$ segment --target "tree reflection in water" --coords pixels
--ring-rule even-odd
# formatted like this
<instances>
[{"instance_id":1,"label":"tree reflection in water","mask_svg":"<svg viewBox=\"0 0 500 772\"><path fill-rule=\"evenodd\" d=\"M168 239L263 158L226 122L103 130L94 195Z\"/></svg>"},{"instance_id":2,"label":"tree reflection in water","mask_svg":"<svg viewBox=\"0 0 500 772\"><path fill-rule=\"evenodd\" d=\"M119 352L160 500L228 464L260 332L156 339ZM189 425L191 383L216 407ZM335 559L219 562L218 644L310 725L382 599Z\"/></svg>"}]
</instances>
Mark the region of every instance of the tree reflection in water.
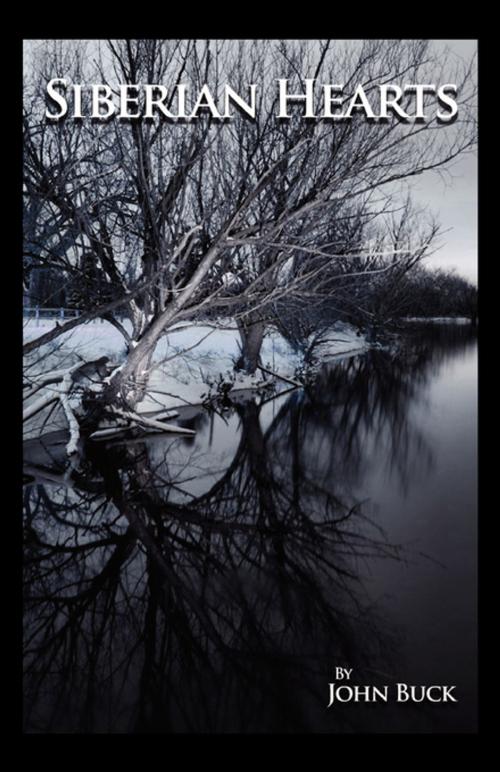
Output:
<instances>
[{"instance_id":1,"label":"tree reflection in water","mask_svg":"<svg viewBox=\"0 0 500 772\"><path fill-rule=\"evenodd\" d=\"M234 406L227 437L237 424L238 438L231 458L214 474L214 456L206 426L215 418L202 411L190 421L200 430L194 440L161 436L133 442L89 444L77 470L65 470L26 458L27 482L24 495L25 571L25 723L26 731L115 732L339 731L358 728L348 713L332 716L325 710L333 666L343 663L363 674L394 670L397 642L363 590L363 565L379 558L400 559L400 553L365 516L356 492L377 446L406 485L407 468L418 458L426 466L433 460L410 416L410 401L452 346L467 345L463 328L454 341L425 343L418 340L396 357L377 350L327 368L313 388L277 399L277 407L250 399Z\"/></svg>"}]
</instances>

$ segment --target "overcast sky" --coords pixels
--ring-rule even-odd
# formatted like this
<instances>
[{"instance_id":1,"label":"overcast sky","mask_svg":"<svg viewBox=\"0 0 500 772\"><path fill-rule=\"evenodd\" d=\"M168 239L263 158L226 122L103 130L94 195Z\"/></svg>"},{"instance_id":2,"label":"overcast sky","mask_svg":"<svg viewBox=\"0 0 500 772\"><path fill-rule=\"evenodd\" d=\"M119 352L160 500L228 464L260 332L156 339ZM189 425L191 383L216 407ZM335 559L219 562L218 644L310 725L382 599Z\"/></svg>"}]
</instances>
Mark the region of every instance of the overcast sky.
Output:
<instances>
[{"instance_id":1,"label":"overcast sky","mask_svg":"<svg viewBox=\"0 0 500 772\"><path fill-rule=\"evenodd\" d=\"M455 268L457 272L469 279L477 282L477 155L469 154L459 158L445 176L430 172L414 178L411 185L415 202L426 206L433 212L440 223L443 233L440 239L440 248L429 259L429 263L448 268ZM431 44L438 49L448 47L458 56L469 60L477 50L477 40L434 40ZM30 65L30 48L38 43L30 41L25 48L25 65Z\"/></svg>"},{"instance_id":2,"label":"overcast sky","mask_svg":"<svg viewBox=\"0 0 500 772\"><path fill-rule=\"evenodd\" d=\"M438 174L427 173L415 179L413 188L415 200L428 206L436 215L444 230L449 230L440 238L441 248L428 260L433 264L448 268L455 267L458 273L477 282L477 155L469 154L460 158L450 171L451 179L441 179ZM436 41L436 45L446 44L460 56L469 59L477 50L477 42L472 40Z\"/></svg>"}]
</instances>

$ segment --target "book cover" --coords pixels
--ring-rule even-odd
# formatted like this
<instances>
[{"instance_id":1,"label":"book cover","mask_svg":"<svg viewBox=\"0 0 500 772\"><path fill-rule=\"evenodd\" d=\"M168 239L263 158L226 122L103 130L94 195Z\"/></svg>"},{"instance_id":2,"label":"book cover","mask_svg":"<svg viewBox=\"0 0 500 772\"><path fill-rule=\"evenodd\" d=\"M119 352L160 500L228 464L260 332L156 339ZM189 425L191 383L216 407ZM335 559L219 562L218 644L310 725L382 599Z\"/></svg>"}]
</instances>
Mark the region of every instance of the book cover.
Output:
<instances>
[{"instance_id":1,"label":"book cover","mask_svg":"<svg viewBox=\"0 0 500 772\"><path fill-rule=\"evenodd\" d=\"M402 39L179 39L25 39L23 46L23 723L28 734L476 734L477 723L477 41Z\"/></svg>"}]
</instances>

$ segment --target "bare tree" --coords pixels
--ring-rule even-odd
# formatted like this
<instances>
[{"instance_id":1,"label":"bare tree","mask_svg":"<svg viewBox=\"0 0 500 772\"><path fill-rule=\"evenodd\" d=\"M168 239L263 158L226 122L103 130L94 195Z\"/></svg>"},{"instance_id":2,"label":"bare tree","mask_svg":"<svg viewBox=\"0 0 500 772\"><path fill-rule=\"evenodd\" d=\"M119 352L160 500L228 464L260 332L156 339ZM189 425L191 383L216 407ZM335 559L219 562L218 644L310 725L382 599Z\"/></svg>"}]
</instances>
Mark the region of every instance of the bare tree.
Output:
<instances>
[{"instance_id":1,"label":"bare tree","mask_svg":"<svg viewBox=\"0 0 500 772\"><path fill-rule=\"evenodd\" d=\"M426 41L390 41L341 42L138 40L105 42L86 52L72 42L56 42L33 54L26 83L25 112L25 188L29 255L44 265L57 265L75 279L88 318L100 315L120 328L128 349L125 362L106 380L101 402L130 412L144 395L153 352L160 337L178 320L199 318L209 313L235 316L242 337L242 368L255 369L264 332L279 300L306 291L313 297L336 292L326 265L361 259L363 272L376 274L400 267L396 249L390 266L373 260L373 245L357 238L355 252L327 238L333 223L373 222L397 207L402 182L423 171L442 168L475 146L474 85L469 64L453 69L451 60L433 55ZM48 124L41 118L42 84L56 72L79 82L124 83L188 83L195 93L207 82L217 95L227 81L241 94L249 83L270 83L287 76L291 91L302 92L306 76L322 82L344 80L346 95L361 83L369 95L380 84L405 79L427 83L430 71L436 81L441 71L459 84L459 119L451 126L440 125L435 117L423 123L369 123L357 114L348 122L304 120L297 105L288 121L277 117L274 91L260 89L255 121L240 113L228 122L206 114L187 124L144 119L125 122L70 121ZM73 321L26 344L27 353L79 322ZM401 257L407 265L427 244L405 244ZM343 274L343 288L359 277L356 268ZM132 332L125 329L116 311L131 318Z\"/></svg>"}]
</instances>

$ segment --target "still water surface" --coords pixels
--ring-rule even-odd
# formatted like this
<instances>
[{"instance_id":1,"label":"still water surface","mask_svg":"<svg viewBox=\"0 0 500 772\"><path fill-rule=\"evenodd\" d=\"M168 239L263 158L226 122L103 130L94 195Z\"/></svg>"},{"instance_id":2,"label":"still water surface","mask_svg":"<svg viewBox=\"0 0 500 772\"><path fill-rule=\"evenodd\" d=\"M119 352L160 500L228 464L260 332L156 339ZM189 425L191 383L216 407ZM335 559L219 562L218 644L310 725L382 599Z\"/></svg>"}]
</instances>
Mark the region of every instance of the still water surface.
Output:
<instances>
[{"instance_id":1,"label":"still water surface","mask_svg":"<svg viewBox=\"0 0 500 772\"><path fill-rule=\"evenodd\" d=\"M473 732L476 728L476 504L477 346L474 332L466 326L414 328L400 353L373 351L325 366L313 387L269 399L251 397L220 411L185 410L181 423L197 430L194 439L160 435L138 440L90 443L77 469L65 470L61 462L64 439L47 444L28 443L25 448L25 677L25 730L31 732ZM327 705L336 665L353 668L352 683L389 687L389 703ZM456 704L397 704L393 698L395 683L455 685Z\"/></svg>"}]
</instances>

